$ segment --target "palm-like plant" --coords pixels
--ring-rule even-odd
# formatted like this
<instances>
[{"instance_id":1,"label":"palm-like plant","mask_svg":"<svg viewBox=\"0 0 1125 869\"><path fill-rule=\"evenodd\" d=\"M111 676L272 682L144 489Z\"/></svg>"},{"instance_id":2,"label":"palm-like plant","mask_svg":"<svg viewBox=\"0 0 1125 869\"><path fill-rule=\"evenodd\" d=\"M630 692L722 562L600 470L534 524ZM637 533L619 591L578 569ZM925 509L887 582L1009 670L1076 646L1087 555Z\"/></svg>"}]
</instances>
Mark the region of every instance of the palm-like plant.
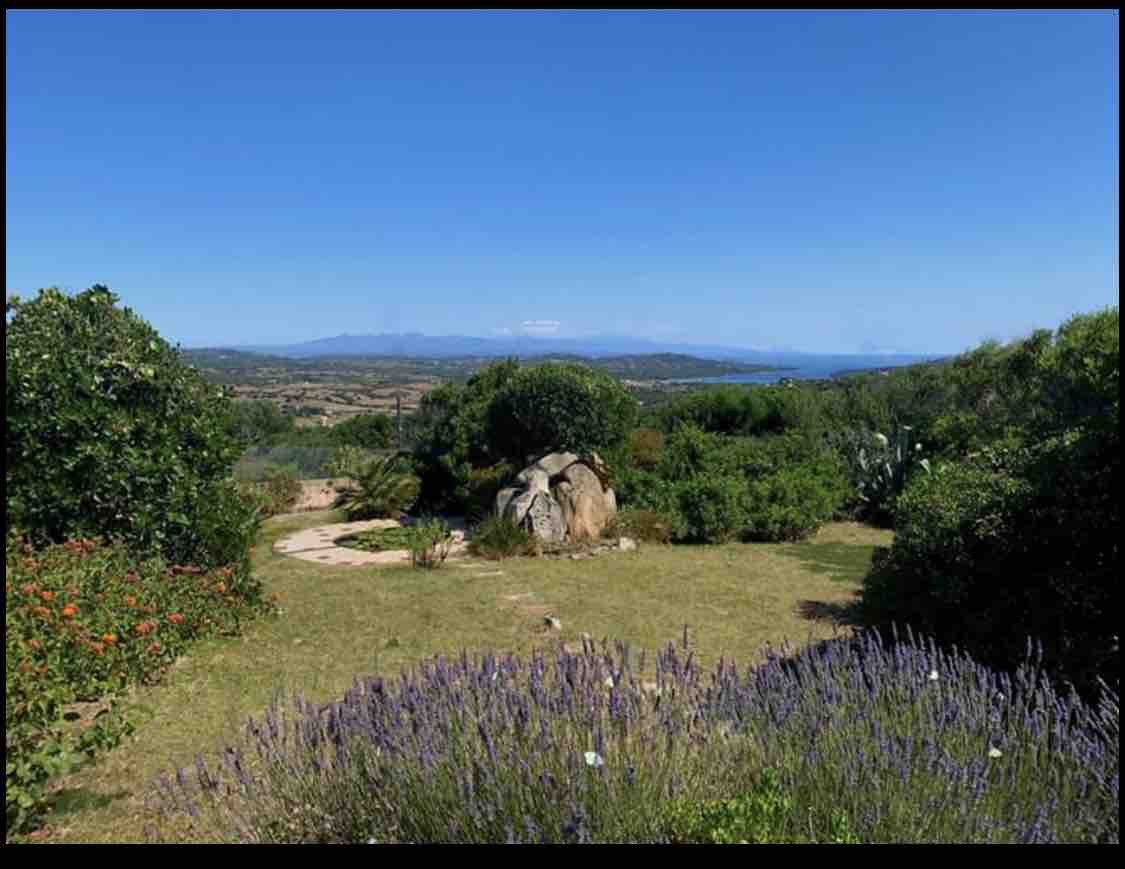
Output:
<instances>
[{"instance_id":1,"label":"palm-like plant","mask_svg":"<svg viewBox=\"0 0 1125 869\"><path fill-rule=\"evenodd\" d=\"M335 506L344 510L351 521L375 518L397 518L398 514L410 508L417 498L420 488L420 480L402 466L399 456L393 455L375 458L359 470L355 483L341 490Z\"/></svg>"}]
</instances>

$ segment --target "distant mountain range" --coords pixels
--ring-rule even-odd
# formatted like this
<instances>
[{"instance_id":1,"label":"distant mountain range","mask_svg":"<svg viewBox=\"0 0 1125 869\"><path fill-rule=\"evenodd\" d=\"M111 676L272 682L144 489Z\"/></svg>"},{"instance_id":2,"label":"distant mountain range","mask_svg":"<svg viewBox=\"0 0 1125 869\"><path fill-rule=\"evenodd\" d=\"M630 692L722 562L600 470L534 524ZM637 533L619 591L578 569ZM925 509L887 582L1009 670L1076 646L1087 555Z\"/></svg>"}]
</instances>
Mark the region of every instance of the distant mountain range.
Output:
<instances>
[{"instance_id":1,"label":"distant mountain range","mask_svg":"<svg viewBox=\"0 0 1125 869\"><path fill-rule=\"evenodd\" d=\"M620 336L601 336L586 338L561 338L518 336L486 338L454 335L432 336L419 333L369 335L342 335L289 345L240 345L228 349L294 358L386 355L390 356L427 358L502 357L508 356L527 357L562 354L597 358L620 355L674 353L709 359L779 367L804 368L810 361L832 359L842 368L890 367L928 360L935 357L915 354L814 354L789 351L777 352L708 344L672 344L649 339Z\"/></svg>"}]
</instances>

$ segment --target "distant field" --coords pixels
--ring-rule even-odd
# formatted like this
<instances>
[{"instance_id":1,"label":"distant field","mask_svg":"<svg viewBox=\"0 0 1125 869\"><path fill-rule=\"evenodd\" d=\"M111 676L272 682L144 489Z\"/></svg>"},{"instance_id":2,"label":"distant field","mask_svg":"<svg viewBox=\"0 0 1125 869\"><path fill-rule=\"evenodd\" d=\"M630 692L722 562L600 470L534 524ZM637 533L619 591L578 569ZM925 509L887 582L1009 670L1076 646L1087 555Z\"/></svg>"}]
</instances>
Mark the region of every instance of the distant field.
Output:
<instances>
[{"instance_id":1,"label":"distant field","mask_svg":"<svg viewBox=\"0 0 1125 869\"><path fill-rule=\"evenodd\" d=\"M187 360L213 382L231 387L239 400L269 400L305 419L303 425L333 424L354 415L366 413L394 413L396 396L400 397L403 412L414 412L426 392L443 382L463 382L496 359L476 357L432 359L385 356L294 359L228 350L182 350ZM622 380L645 406L652 406L700 385L672 382L683 379L717 377L775 370L767 366L730 363L677 354L642 354L599 358L559 355L528 358L523 362L577 362L601 369Z\"/></svg>"}]
</instances>

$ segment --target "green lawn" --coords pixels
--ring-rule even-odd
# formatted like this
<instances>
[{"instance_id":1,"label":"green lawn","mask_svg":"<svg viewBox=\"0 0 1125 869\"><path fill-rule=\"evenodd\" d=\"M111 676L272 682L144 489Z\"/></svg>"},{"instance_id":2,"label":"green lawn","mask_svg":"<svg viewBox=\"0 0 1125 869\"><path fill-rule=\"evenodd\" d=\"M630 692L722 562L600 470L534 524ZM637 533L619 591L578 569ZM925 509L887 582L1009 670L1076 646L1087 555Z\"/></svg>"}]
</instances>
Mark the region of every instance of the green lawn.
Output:
<instances>
[{"instance_id":1,"label":"green lawn","mask_svg":"<svg viewBox=\"0 0 1125 869\"><path fill-rule=\"evenodd\" d=\"M576 642L581 634L628 641L634 648L651 650L681 636L686 625L698 658L707 666L724 656L744 662L756 659L765 643L804 642L831 637L869 562L873 546L890 544L891 533L848 523L828 525L811 542L779 545L645 546L637 553L614 553L587 560L516 559L502 562L456 561L437 571L324 566L275 554L271 547L278 538L299 529L341 520L339 514L327 511L271 520L265 525L253 558L269 592L279 595L280 616L251 625L243 638L205 641L177 663L162 684L137 691L133 700L139 724L132 740L63 782L43 842L137 842L152 818L144 803L150 783L159 772L192 763L197 753L210 753L265 707L278 689L298 690L320 702L339 696L357 675L397 673L404 665L435 654L456 654L463 649L525 652L537 646ZM562 632L550 629L543 619L549 613L562 621Z\"/></svg>"}]
</instances>

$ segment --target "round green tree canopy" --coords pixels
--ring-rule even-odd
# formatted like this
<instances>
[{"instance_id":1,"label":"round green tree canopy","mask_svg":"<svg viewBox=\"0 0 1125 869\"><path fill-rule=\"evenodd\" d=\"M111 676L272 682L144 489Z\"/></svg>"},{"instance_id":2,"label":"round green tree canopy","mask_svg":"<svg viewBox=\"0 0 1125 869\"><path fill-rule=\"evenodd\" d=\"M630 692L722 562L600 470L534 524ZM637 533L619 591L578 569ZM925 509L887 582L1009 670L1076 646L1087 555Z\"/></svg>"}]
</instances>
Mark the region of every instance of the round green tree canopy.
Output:
<instances>
[{"instance_id":1,"label":"round green tree canopy","mask_svg":"<svg viewBox=\"0 0 1125 869\"><path fill-rule=\"evenodd\" d=\"M139 548L158 550L173 559L225 560L238 554L213 543L215 522L233 527L248 521L217 488L228 475L239 448L230 435L230 401L219 388L209 385L153 328L129 309L117 307L117 297L104 286L98 285L71 297L54 288L42 290L34 300L8 299L6 321L6 470L8 523L34 539L56 541L75 536L119 536Z\"/></svg>"}]
</instances>

